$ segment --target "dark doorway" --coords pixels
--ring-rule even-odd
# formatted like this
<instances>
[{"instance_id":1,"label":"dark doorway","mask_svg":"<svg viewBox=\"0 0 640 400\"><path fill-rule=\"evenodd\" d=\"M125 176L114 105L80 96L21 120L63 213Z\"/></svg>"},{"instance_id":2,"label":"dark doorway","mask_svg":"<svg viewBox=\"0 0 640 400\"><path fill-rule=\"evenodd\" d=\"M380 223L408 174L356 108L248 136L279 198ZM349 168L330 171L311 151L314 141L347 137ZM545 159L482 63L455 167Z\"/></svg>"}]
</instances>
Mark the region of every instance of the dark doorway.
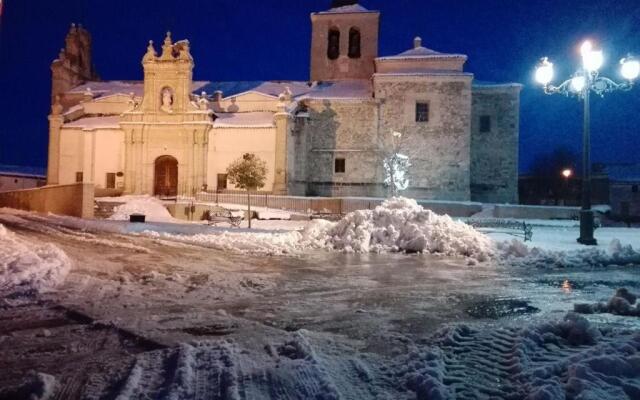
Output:
<instances>
[{"instance_id":1,"label":"dark doorway","mask_svg":"<svg viewBox=\"0 0 640 400\"><path fill-rule=\"evenodd\" d=\"M154 194L161 196L177 196L178 174L178 160L171 156L161 156L156 159L155 164Z\"/></svg>"},{"instance_id":2,"label":"dark doorway","mask_svg":"<svg viewBox=\"0 0 640 400\"><path fill-rule=\"evenodd\" d=\"M227 181L228 177L227 174L217 174L217 190L226 190L227 188Z\"/></svg>"}]
</instances>

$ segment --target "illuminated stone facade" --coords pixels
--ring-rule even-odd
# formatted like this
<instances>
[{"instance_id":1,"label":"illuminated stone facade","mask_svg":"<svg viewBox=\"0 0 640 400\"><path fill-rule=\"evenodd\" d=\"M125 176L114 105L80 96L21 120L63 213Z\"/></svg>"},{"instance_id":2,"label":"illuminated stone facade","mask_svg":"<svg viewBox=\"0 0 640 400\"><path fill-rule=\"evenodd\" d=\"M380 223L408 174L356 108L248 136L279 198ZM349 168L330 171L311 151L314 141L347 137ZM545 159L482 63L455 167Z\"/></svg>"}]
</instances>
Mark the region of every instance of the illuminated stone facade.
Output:
<instances>
[{"instance_id":1,"label":"illuminated stone facade","mask_svg":"<svg viewBox=\"0 0 640 400\"><path fill-rule=\"evenodd\" d=\"M411 158L409 195L421 198L499 202L517 202L517 176L520 84L480 84L463 68L467 57L461 54L444 54L425 48L417 37L411 49L396 56L378 57L379 12L367 10L355 2L343 2L324 12L311 14L312 28L310 82L283 81L199 82L192 79L194 64L188 41L173 42L168 34L158 54L151 42L142 59L144 82L98 81L90 61L90 36L73 26L59 59L53 62L53 103L51 111L48 183L92 182L103 192L170 195L191 193L196 190L231 189L224 174L228 165L243 154L252 151L267 162L269 174L264 190L282 194L344 196L385 196L382 160L388 153L392 131L402 132L400 150Z\"/></svg>"}]
</instances>

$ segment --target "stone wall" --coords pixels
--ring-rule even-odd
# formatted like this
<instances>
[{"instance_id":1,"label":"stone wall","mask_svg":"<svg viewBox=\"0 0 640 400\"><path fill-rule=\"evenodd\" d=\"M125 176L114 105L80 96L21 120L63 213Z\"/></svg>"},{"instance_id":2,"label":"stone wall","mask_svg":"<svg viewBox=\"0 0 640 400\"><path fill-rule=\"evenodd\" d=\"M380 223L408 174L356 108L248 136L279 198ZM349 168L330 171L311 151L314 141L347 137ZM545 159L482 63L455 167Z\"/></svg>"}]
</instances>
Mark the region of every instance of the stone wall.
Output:
<instances>
[{"instance_id":1,"label":"stone wall","mask_svg":"<svg viewBox=\"0 0 640 400\"><path fill-rule=\"evenodd\" d=\"M5 207L29 211L33 211L86 218L93 218L94 214L94 186L90 184L77 183L79 184L61 185L54 185L33 189L18 190L9 192L0 193L0 207Z\"/></svg>"},{"instance_id":2,"label":"stone wall","mask_svg":"<svg viewBox=\"0 0 640 400\"><path fill-rule=\"evenodd\" d=\"M307 103L309 117L302 120L298 119L290 141L294 149L293 174L290 174L290 190L292 194L301 195L330 196L376 196L382 194L382 170L377 133L378 107L374 100L364 100L320 101L311 101ZM345 173L336 173L334 166L336 158L345 158Z\"/></svg>"},{"instance_id":3,"label":"stone wall","mask_svg":"<svg viewBox=\"0 0 640 400\"><path fill-rule=\"evenodd\" d=\"M519 130L519 93L522 85L503 85L488 87L473 87L473 98L471 132L471 198L475 201L494 203L518 203L518 152ZM484 116L488 117L490 122L490 129L486 132L480 132L480 119Z\"/></svg>"},{"instance_id":4,"label":"stone wall","mask_svg":"<svg viewBox=\"0 0 640 400\"><path fill-rule=\"evenodd\" d=\"M429 75L374 75L374 84L376 99L381 102L379 129L381 140L388 140L392 131L402 132L400 151L410 157L411 166L409 173L410 188L403 194L412 197L426 199L469 200L470 196L469 188L471 89L472 75L461 73L448 75L439 74ZM416 102L429 103L429 122L416 122Z\"/></svg>"}]
</instances>

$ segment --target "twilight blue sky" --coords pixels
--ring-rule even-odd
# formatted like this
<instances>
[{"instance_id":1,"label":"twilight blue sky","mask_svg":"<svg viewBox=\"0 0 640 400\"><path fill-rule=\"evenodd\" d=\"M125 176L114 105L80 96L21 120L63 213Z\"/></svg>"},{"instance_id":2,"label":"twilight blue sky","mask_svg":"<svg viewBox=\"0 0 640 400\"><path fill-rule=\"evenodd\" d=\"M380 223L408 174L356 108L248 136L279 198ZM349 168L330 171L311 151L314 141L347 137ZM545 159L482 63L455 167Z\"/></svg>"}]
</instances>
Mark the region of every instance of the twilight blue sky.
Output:
<instances>
[{"instance_id":1,"label":"twilight blue sky","mask_svg":"<svg viewBox=\"0 0 640 400\"><path fill-rule=\"evenodd\" d=\"M56 56L71 22L81 22L93 35L94 62L102 79L143 79L140 61L149 38L160 44L166 30L172 30L174 39L190 39L196 64L194 78L202 81L279 79L306 80L309 74L310 12L327 9L331 0L210 0L206 1L130 0L6 0L0 22L0 164L46 166L47 130L50 84L50 63ZM549 56L563 76L570 75L579 63L577 48L582 39L591 38L603 47L608 61L603 70L608 76L618 78L617 61L628 52L640 53L640 0L585 0L579 1L534 0L361 0L362 6L382 11L380 46L380 55L394 54L409 48L415 35L421 35L425 46L442 52L461 52L470 56L465 68L480 80L521 82L526 85L522 95L521 116L520 172L524 173L537 155L565 145L579 152L581 144L581 107L579 102L559 96L544 96L532 81L532 71L540 56ZM592 132L593 158L594 162L640 162L640 86L631 92L614 94L594 102Z\"/></svg>"}]
</instances>

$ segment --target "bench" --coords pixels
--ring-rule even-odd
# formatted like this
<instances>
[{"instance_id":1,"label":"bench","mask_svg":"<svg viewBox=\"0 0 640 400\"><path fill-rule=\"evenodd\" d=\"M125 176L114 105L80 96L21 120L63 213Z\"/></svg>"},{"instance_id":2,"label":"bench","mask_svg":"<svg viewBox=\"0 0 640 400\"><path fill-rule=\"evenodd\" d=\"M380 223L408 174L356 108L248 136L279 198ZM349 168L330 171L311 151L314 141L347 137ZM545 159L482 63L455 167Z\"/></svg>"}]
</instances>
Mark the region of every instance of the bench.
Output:
<instances>
[{"instance_id":1,"label":"bench","mask_svg":"<svg viewBox=\"0 0 640 400\"><path fill-rule=\"evenodd\" d=\"M530 240L531 242L533 233L532 225L525 222L514 221L494 219L489 219L475 220L471 219L466 221L467 224L475 228L492 228L503 229L501 232L515 236L523 237L525 242Z\"/></svg>"},{"instance_id":2,"label":"bench","mask_svg":"<svg viewBox=\"0 0 640 400\"><path fill-rule=\"evenodd\" d=\"M222 207L214 207L210 209L205 211L202 219L207 221L208 225L215 225L222 222L228 223L234 227L239 227L243 219L243 216L234 216L230 210Z\"/></svg>"}]
</instances>

